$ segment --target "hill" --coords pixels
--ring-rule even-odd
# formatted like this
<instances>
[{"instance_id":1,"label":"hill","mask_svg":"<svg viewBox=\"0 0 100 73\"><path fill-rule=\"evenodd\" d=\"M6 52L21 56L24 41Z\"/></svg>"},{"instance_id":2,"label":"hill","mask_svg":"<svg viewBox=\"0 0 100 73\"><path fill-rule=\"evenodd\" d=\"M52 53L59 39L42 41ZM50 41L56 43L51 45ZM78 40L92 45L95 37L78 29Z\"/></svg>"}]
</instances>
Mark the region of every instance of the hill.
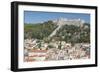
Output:
<instances>
[{"instance_id":1,"label":"hill","mask_svg":"<svg viewBox=\"0 0 100 73\"><path fill-rule=\"evenodd\" d=\"M86 23L84 23L84 26L80 27L72 25L67 25L67 24L63 26L58 30L57 31L54 36L48 38L48 35L49 37L51 33L57 28L59 27L56 25L51 21L47 21L47 22L35 24L26 24L25 22L24 31L24 36L25 40L27 38L32 38L36 39L43 40L46 38L47 39L49 39L49 41L55 40L56 41L64 41L70 43L89 43L90 41L90 24Z\"/></svg>"}]
</instances>

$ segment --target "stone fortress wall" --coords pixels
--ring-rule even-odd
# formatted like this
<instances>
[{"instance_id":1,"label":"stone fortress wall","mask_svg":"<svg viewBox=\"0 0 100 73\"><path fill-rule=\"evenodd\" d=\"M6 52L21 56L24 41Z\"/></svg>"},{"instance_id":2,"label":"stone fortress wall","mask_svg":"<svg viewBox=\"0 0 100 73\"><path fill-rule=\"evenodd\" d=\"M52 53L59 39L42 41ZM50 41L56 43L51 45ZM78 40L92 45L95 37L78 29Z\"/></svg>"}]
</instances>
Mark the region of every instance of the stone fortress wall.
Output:
<instances>
[{"instance_id":1,"label":"stone fortress wall","mask_svg":"<svg viewBox=\"0 0 100 73\"><path fill-rule=\"evenodd\" d=\"M68 25L81 26L83 26L84 22L84 20L78 19L70 19L64 18L60 18L52 21L58 25L66 25L64 24Z\"/></svg>"}]
</instances>

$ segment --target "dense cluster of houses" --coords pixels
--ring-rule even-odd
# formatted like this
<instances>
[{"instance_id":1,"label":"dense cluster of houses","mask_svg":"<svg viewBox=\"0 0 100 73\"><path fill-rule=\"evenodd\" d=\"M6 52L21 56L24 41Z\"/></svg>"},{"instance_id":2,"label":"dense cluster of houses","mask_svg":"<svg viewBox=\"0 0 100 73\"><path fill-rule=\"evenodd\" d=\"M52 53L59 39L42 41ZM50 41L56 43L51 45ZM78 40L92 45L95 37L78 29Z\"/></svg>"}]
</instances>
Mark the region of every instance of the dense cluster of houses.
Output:
<instances>
[{"instance_id":1,"label":"dense cluster of houses","mask_svg":"<svg viewBox=\"0 0 100 73\"><path fill-rule=\"evenodd\" d=\"M58 60L65 60L80 59L89 59L90 57L90 44L88 43L77 43L73 45L71 43L67 43L64 41L51 41L50 43L46 43L42 40L34 39L25 39L24 44L24 50L25 48L24 53L24 61L43 61Z\"/></svg>"}]
</instances>

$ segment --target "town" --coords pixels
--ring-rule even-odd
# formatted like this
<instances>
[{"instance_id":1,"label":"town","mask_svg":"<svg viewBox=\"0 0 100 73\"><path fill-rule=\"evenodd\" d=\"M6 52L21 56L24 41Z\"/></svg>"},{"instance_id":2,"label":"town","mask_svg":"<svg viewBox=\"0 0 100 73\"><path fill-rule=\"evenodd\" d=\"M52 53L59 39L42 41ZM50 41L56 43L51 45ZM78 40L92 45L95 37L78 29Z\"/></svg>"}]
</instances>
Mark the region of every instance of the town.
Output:
<instances>
[{"instance_id":1,"label":"town","mask_svg":"<svg viewBox=\"0 0 100 73\"><path fill-rule=\"evenodd\" d=\"M90 46L91 48L89 40L90 39L89 36L90 35L89 32L89 25L88 27L89 23L88 25L84 25L85 22L84 21L79 19L69 20L64 18L60 18L60 19L52 21L53 22L46 22L46 25L44 26L44 23L39 25L39 27L43 25L43 27L45 27L46 30L48 27L48 31L50 27L45 26L48 25L52 26L51 25L51 24L55 24L51 27L54 28L50 34L47 30L44 34L49 33L45 38L45 36L40 38L39 36L40 34L43 35L41 30L40 32L41 33L36 36L38 37L35 37L35 34L37 33L34 33L33 37L29 38L25 38L24 41L24 60L25 62L42 61L50 61L63 60L84 59L89 59L90 57ZM56 27L55 29L55 25L56 23ZM64 35L63 33L64 31ZM29 32L28 33L29 35Z\"/></svg>"},{"instance_id":2,"label":"town","mask_svg":"<svg viewBox=\"0 0 100 73\"><path fill-rule=\"evenodd\" d=\"M24 49L25 47L25 61L45 61L49 60L47 61L52 60L65 60L80 59L89 59L90 57L90 44L88 43L76 43L73 47L71 43L67 43L63 41L53 41L49 43L45 43L42 41L38 42L38 40L36 39L26 39L25 42L24 46L25 45Z\"/></svg>"}]
</instances>

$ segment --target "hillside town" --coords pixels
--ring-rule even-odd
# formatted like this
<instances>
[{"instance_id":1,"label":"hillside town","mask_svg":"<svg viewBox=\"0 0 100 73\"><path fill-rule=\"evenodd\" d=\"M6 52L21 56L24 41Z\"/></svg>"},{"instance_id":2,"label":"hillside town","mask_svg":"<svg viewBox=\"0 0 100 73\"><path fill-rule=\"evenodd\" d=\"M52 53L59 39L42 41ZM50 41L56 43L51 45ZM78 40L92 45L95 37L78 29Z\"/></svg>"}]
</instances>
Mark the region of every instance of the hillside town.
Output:
<instances>
[{"instance_id":1,"label":"hillside town","mask_svg":"<svg viewBox=\"0 0 100 73\"><path fill-rule=\"evenodd\" d=\"M88 38L84 39L84 37L89 37L89 30L88 32L89 26L85 25L84 27L84 21L79 19L75 19L71 20L63 18L59 18L61 19L55 20L52 22L58 26L48 35L48 37L42 39L38 39L34 37L36 35L33 35L33 38L25 38L24 41L24 61L26 62L41 61L48 61L63 60L84 59L89 59L90 57L90 42L86 42L89 41ZM79 30L75 29L77 31L71 32L74 30L69 29L69 27L71 28L70 26L72 26L76 28L78 27ZM75 43L78 41L79 41L79 43ZM63 40L66 39L68 40ZM66 26L67 24L68 26ZM66 29L67 27L68 29ZM64 27L64 30L63 29ZM63 33L64 32L64 35ZM73 38L70 38L71 37ZM83 40L85 41L82 41Z\"/></svg>"}]
</instances>

